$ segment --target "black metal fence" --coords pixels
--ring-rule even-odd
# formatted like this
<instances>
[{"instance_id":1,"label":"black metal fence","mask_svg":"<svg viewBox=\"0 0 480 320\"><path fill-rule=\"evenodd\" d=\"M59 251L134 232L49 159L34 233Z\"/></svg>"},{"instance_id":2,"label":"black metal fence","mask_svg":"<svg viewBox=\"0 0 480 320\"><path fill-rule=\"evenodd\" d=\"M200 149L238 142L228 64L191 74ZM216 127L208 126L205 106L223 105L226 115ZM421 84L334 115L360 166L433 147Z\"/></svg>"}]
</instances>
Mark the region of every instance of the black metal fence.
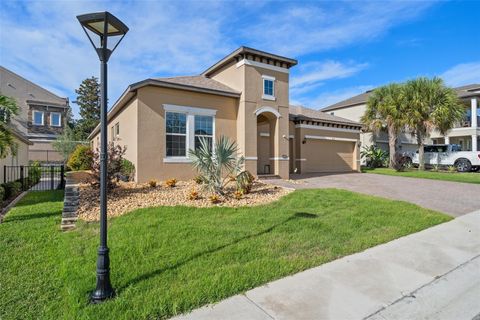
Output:
<instances>
[{"instance_id":1,"label":"black metal fence","mask_svg":"<svg viewBox=\"0 0 480 320\"><path fill-rule=\"evenodd\" d=\"M63 189L65 185L64 170L65 172L64 165L51 165L47 166L4 166L3 171L3 181L4 183L17 181L21 183L23 191L41 191Z\"/></svg>"}]
</instances>

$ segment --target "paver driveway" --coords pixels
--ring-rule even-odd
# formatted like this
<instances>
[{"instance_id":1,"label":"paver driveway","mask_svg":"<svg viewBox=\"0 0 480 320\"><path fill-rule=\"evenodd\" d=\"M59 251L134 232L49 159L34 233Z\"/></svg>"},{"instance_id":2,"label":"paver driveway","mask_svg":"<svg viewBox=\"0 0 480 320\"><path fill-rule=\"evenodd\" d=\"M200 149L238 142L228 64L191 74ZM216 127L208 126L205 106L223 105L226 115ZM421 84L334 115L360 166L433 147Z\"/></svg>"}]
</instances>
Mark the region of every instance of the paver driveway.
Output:
<instances>
[{"instance_id":1,"label":"paver driveway","mask_svg":"<svg viewBox=\"0 0 480 320\"><path fill-rule=\"evenodd\" d=\"M344 189L356 192L397 200L407 201L428 208L446 213L454 216L458 216L480 209L480 184L473 184L405 177L400 177L374 174L358 173L343 173L341 174L318 174L290 175L293 182L282 180L266 180L270 183L296 189L321 188L333 188Z\"/></svg>"}]
</instances>

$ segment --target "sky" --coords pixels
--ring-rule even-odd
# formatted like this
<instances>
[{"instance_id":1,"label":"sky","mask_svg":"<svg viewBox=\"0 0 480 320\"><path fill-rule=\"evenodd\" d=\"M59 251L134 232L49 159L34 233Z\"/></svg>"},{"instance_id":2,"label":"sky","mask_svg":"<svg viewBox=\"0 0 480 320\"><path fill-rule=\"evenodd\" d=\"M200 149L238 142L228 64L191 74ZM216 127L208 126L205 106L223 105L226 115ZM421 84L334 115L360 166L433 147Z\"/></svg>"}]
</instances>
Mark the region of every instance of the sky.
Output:
<instances>
[{"instance_id":1,"label":"sky","mask_svg":"<svg viewBox=\"0 0 480 320\"><path fill-rule=\"evenodd\" d=\"M290 70L290 99L292 103L318 109L387 83L403 81L420 76L441 76L450 87L480 82L480 28L479 23L480 1L227 1L15 1L3 0L0 5L0 64L39 85L61 96L76 100L75 90L84 78L100 75L98 58L76 18L80 14L101 11L111 11L131 29L109 60L109 102L116 101L129 84L148 78L199 74L220 59L242 45L297 59L299 64ZM78 115L78 105L71 103L75 115Z\"/></svg>"}]
</instances>

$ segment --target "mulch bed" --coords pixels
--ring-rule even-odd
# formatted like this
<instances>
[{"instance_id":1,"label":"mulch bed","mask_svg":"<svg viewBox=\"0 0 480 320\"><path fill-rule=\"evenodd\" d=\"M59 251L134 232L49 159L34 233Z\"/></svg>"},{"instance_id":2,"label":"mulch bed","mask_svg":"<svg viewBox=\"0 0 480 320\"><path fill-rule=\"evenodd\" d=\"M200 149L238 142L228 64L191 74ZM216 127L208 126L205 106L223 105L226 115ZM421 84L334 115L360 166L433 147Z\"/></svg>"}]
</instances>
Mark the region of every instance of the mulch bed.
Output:
<instances>
[{"instance_id":1,"label":"mulch bed","mask_svg":"<svg viewBox=\"0 0 480 320\"><path fill-rule=\"evenodd\" d=\"M243 195L241 199L235 199L233 194L234 190L233 183L227 187L227 196L219 197L220 202L216 204L212 203L209 198L212 194L208 192L200 185L192 181L178 181L175 187L168 187L164 183L160 183L156 187L152 187L147 184L138 184L131 182L119 182L117 187L108 191L108 216L111 217L123 215L135 209L159 206L178 206L209 207L218 206L235 207L259 205L270 203L291 192L290 190L256 181L254 182L250 193ZM98 186L92 185L88 174L84 174L77 179L80 180L80 200L78 212L79 218L86 221L99 221L99 191ZM199 199L193 200L188 199L192 190L198 191Z\"/></svg>"}]
</instances>

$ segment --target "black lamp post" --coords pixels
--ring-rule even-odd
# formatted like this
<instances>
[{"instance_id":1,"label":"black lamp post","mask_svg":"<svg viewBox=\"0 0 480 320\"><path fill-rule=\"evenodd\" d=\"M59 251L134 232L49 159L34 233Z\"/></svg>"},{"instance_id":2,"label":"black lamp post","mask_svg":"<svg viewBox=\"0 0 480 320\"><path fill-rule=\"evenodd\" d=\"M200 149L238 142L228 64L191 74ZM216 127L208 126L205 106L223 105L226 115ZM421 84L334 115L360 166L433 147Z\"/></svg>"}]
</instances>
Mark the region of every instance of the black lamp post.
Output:
<instances>
[{"instance_id":1,"label":"black lamp post","mask_svg":"<svg viewBox=\"0 0 480 320\"><path fill-rule=\"evenodd\" d=\"M100 12L76 16L97 53L101 63L101 112L100 116L101 120L100 132L101 136L100 161L100 245L98 250L96 290L91 294L91 299L92 303L98 303L113 297L115 293L110 281L110 271L109 250L107 244L107 158L107 63L110 56L128 31L128 27L117 18L108 12ZM113 39L113 49L108 49L108 38Z\"/></svg>"}]
</instances>

